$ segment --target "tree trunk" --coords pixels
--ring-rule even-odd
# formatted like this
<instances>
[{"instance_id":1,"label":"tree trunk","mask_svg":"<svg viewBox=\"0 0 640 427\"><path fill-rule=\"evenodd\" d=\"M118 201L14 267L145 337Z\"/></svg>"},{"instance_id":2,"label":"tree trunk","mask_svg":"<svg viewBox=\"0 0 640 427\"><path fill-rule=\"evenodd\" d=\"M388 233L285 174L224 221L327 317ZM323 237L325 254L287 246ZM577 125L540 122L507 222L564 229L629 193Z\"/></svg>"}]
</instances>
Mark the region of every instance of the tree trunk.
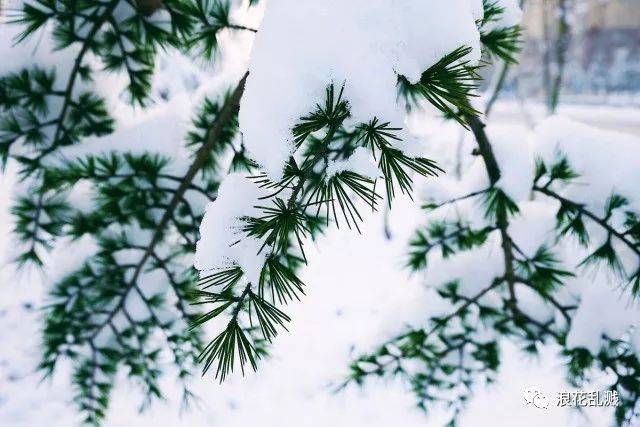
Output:
<instances>
[{"instance_id":1,"label":"tree trunk","mask_svg":"<svg viewBox=\"0 0 640 427\"><path fill-rule=\"evenodd\" d=\"M548 111L551 107L551 79L552 81L551 72L551 37L549 23L548 2L543 0L542 5L543 35L542 45L543 51L542 63L543 69L543 88L544 100Z\"/></svg>"},{"instance_id":2,"label":"tree trunk","mask_svg":"<svg viewBox=\"0 0 640 427\"><path fill-rule=\"evenodd\" d=\"M556 74L551 88L549 110L552 114L556 112L559 103L560 93L563 85L566 57L569 48L570 38L570 29L568 21L569 5L569 0L559 0L558 5L558 33L555 52Z\"/></svg>"}]
</instances>

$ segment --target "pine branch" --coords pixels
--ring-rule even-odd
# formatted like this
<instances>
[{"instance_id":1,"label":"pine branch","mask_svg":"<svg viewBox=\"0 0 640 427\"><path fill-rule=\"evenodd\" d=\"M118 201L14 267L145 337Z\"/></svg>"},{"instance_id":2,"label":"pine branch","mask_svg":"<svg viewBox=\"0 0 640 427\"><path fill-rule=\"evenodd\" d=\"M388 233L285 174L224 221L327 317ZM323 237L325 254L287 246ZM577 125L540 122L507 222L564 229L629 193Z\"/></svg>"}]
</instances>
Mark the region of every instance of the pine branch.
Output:
<instances>
[{"instance_id":1,"label":"pine branch","mask_svg":"<svg viewBox=\"0 0 640 427\"><path fill-rule=\"evenodd\" d=\"M94 338L102 329L117 313L123 306L130 291L135 288L139 276L142 272L148 260L156 246L160 241L171 218L181 198L189 187L196 175L204 165L210 155L212 148L217 142L220 135L227 121L231 120L236 113L239 107L239 103L243 93L246 80L248 76L248 71L240 81L233 94L221 111L212 125L207 143L200 148L196 154L194 162L190 166L163 215L157 225L150 242L137 265L126 289L124 289L120 301L111 312L106 320L94 333Z\"/></svg>"},{"instance_id":2,"label":"pine branch","mask_svg":"<svg viewBox=\"0 0 640 427\"><path fill-rule=\"evenodd\" d=\"M45 169L43 176L45 188L63 189L72 187L81 180L90 180L98 194L96 210L73 213L69 235L79 237L85 233L96 235L98 252L88 257L83 267L56 284L51 296L54 301L47 310L45 325L45 352L41 366L45 372L52 372L60 355L67 355L73 360L76 373L82 368L85 348L96 342L106 334L115 338L114 344L98 348L100 359L109 358L108 369L115 373L122 363L131 370L130 377L140 379L145 397L143 407L162 394L156 381L161 369L156 359L164 348L170 351L186 396L192 395L185 382L202 346L200 333L186 330L197 317L187 306L193 299L190 287L194 280L194 273L189 270L184 278L179 278L176 268L182 268L181 257L192 250L179 247L167 230L173 225L178 235L182 235L186 242L195 242L201 217L195 214L184 195L190 190L209 197L217 187L212 177L202 176L203 185L197 182L198 175L210 164L209 157L226 154L219 145L231 145L235 133L229 133L228 124L236 124L240 98L244 89L245 75L221 108L211 117L210 130L205 141L198 145L192 164L181 178L163 172L170 159L152 155L113 154L80 158L67 164ZM153 271L161 271L168 284L168 288L175 296L175 315L168 319L163 313L169 312L163 293L149 295L144 275ZM99 424L110 394L106 391L100 395L101 407L81 406L87 417ZM139 301L146 310L146 318L133 317L128 304L132 299ZM149 243L130 242L132 229L149 233ZM164 338L163 346L149 350L157 330ZM256 340L256 351L264 353L263 344ZM81 388L80 399L88 398L86 388ZM126 328L121 327L123 321L129 322ZM175 248L167 254L166 246Z\"/></svg>"},{"instance_id":3,"label":"pine branch","mask_svg":"<svg viewBox=\"0 0 640 427\"><path fill-rule=\"evenodd\" d=\"M291 235L294 235L304 259L303 238L310 231L304 224L305 217L302 212L305 185L314 171L315 165L325 157L327 151L321 150L304 159L302 168L298 169L293 158L290 163L295 166L295 171L291 177L285 178L283 182L274 184L264 179L262 186L288 187L297 176L297 181L287 201L274 196L274 207L261 207L266 216L259 218L247 218L244 231L247 237L255 236L264 240L261 252L268 244L272 249L271 254L262 272L259 284L248 283L238 297L226 295L242 276L242 271L238 269L228 270L212 274L200 283L209 286L225 286L220 293L211 295L213 303L222 303L196 323L201 324L231 309L231 316L225 329L205 347L198 360L203 363L203 376L217 360L218 364L215 375L222 382L233 371L237 353L242 373L247 362L255 370L260 356L238 322L238 316L245 306L253 307L264 339L270 342L277 333L277 326L284 327L284 323L290 320L285 314L262 298L268 276L272 290L276 290L281 301L286 297L297 296L294 287L301 291L302 282L292 273L276 260L277 256L288 256ZM341 94L335 99L332 85L327 91L327 109L316 117L311 116L302 120L309 124L314 120L324 120L329 127L323 141L322 147L327 146L342 123L348 116L342 107ZM297 126L293 131L300 145L311 134L306 127ZM252 285L259 285L259 295L253 294ZM250 321L254 315L249 314Z\"/></svg>"},{"instance_id":4,"label":"pine branch","mask_svg":"<svg viewBox=\"0 0 640 427\"><path fill-rule=\"evenodd\" d=\"M498 336L514 337L525 344L523 351L533 354L537 353L539 344L550 340L558 344L570 359L570 374L583 377L595 368L614 372L619 380L610 388L621 394L621 405L615 413L619 424L635 418L635 406L640 394L640 383L633 377L640 369L637 355L623 349L630 344L627 337L612 341L595 356L585 349L566 349L567 334L578 306L554 294L573 273L565 269L546 246L540 247L533 256L528 256L516 243L510 233L510 220L519 210L519 205L500 188L501 171L482 122L475 115L462 111L458 114L464 118L476 138L478 149L474 152L480 155L485 165L491 186L487 189L440 203L427 203L424 210L435 209L482 195L488 229L500 231L501 254L504 264L504 275L495 278L491 288L481 291L489 293L486 305L481 304L477 294L470 297L459 294L457 280L437 289L441 297L450 301L452 308L448 315L430 319L430 328L413 330L389 341L372 354L361 357L351 365L351 382L361 383L368 376L394 375L406 379L418 400L418 406L426 411L427 405L438 401L444 403L453 413L452 425L471 394L471 384L482 380L483 375L496 369L500 362L497 346L480 349L473 340L475 335L487 339L487 332L493 332ZM608 223L615 213L629 204L623 196L613 194L606 202L603 217L588 211L585 206L565 198L550 188L555 180L569 182L577 176L564 159L549 168L539 162L532 190L559 201L557 238L563 237L569 230L579 236L583 245L588 246L588 236L580 216L588 217L608 233L607 240L582 262L607 261L610 270L623 269L612 240L620 240L637 255L640 250L640 221L637 214L630 210L626 211L625 230L620 231ZM469 231L459 219L452 232L449 222L432 221L425 232L420 230L413 241L410 266L414 272L426 267L429 250L438 246L443 247L443 259L468 248L461 245L455 251L448 243L450 239L454 241ZM553 316L544 320L530 314L518 299L517 286L526 287L550 306L551 313L560 313L564 322ZM502 12L489 0L485 0L485 23L496 19ZM484 365L478 372L464 366L468 358ZM633 293L640 289L640 270L630 278L635 282ZM496 298L503 304L502 310L494 306ZM550 177L545 185L540 184L541 177ZM491 331L478 331L479 325L483 325Z\"/></svg>"},{"instance_id":5,"label":"pine branch","mask_svg":"<svg viewBox=\"0 0 640 427\"><path fill-rule=\"evenodd\" d=\"M92 43L94 38L103 25L109 18L111 14L120 1L118 0L111 0L106 6L104 12L95 16L95 20L87 35L83 40L80 50L75 60L71 70L67 85L64 91L64 97L59 117L56 121L59 123L54 134L50 147L42 152L37 159L38 163L47 155L56 149L61 135L64 130L64 124L68 110L72 102L72 95L75 87L76 81L82 70L82 63L86 54L92 49ZM96 9L95 15L99 9Z\"/></svg>"},{"instance_id":6,"label":"pine branch","mask_svg":"<svg viewBox=\"0 0 640 427\"><path fill-rule=\"evenodd\" d=\"M264 173L251 177L257 186L274 191L264 197L254 207L261 212L253 217L241 217L242 225L238 228L242 234L231 246L237 245L245 238L257 239L260 243L258 252L267 252L266 261L262 262L259 283L247 283L239 296L234 290L241 280L250 281L239 266L227 267L202 279L201 286L221 288L218 292L198 294L206 301L215 304L212 310L198 319L198 325L226 313L231 315L226 328L212 341L200 357L206 371L217 362L216 376L222 380L234 370L235 356L239 356L241 371L248 362L255 369L259 356L239 323L238 315L244 309L250 322L256 319L263 339L269 343L290 318L274 304L284 304L303 293L303 284L294 273L299 265L307 262L303 244L319 227L321 209L325 208L328 220L333 210L333 218L338 221L337 209L341 210L347 224L357 226L362 219L353 196L361 199L374 210L379 197L375 192L375 182L349 169L329 176L329 162L349 155L358 148L365 147L371 151L371 158L378 159L378 168L387 186L389 198L394 198L394 185L398 185L403 193L411 192L413 180L409 174L414 172L422 176L434 176L439 169L430 159L408 157L392 144L400 139L396 134L400 130L375 118L365 124L357 125L355 132L341 130L350 114L348 102L343 99L344 87L338 93L333 85L328 85L324 103L319 103L314 111L299 120L292 132L297 150L291 156L280 181L274 183ZM263 298L271 290L271 304ZM257 285L257 294L252 290ZM309 211L316 209L315 215Z\"/></svg>"},{"instance_id":7,"label":"pine branch","mask_svg":"<svg viewBox=\"0 0 640 427\"><path fill-rule=\"evenodd\" d=\"M490 188L472 192L468 194L439 203L427 203L422 205L422 209L427 210L436 210L442 207L453 204L476 197L482 195L486 194L490 189Z\"/></svg>"},{"instance_id":8,"label":"pine branch","mask_svg":"<svg viewBox=\"0 0 640 427\"><path fill-rule=\"evenodd\" d=\"M487 136L484 130L485 126L477 117L471 114L465 114L464 118L474 135L478 146L479 152L483 159L492 187L496 184L500 178L500 170L491 145Z\"/></svg>"},{"instance_id":9,"label":"pine branch","mask_svg":"<svg viewBox=\"0 0 640 427\"><path fill-rule=\"evenodd\" d=\"M496 56L508 64L513 64L517 62L516 55L520 53L522 40L522 31L520 26L512 26L514 27L498 28L486 33L481 33L481 43L482 43L486 53L490 56Z\"/></svg>"},{"instance_id":10,"label":"pine branch","mask_svg":"<svg viewBox=\"0 0 640 427\"><path fill-rule=\"evenodd\" d=\"M627 212L627 221L625 225L629 228L624 232L619 231L608 222L614 211L626 205L628 200L614 194L609 199L605 208L605 216L601 217L592 212L583 205L568 199L549 188L555 178L551 178L545 186L534 185L533 190L560 202L560 207L557 215L559 228L564 225L560 232L563 235L569 231L576 235L583 246L588 246L589 241L586 227L582 220L583 216L588 218L607 232L607 239L581 262L580 266L605 261L612 271L628 280L632 295L637 296L640 291L640 268L631 274L627 275L612 241L613 237L619 241L640 259L640 235L636 230L640 229L640 223L632 212ZM575 176L574 172L562 172L562 175Z\"/></svg>"},{"instance_id":11,"label":"pine branch","mask_svg":"<svg viewBox=\"0 0 640 427\"><path fill-rule=\"evenodd\" d=\"M505 199L504 204L500 203L493 205L489 205L488 210L493 206L495 210L496 221L496 225L499 230L501 238L501 247L503 252L505 269L505 277L507 281L509 293L509 300L508 304L515 316L519 311L517 308L517 301L515 291L515 261L513 241L509 233L509 222L508 218L510 213L517 212L517 207L509 207L507 195L497 196L503 192L491 193L488 195L495 194L496 198L501 197ZM465 114L465 119L469 125L477 141L479 152L483 159L492 187L496 185L500 178L501 174L498 164L491 145L485 131L485 125L476 117L471 115Z\"/></svg>"},{"instance_id":12,"label":"pine branch","mask_svg":"<svg viewBox=\"0 0 640 427\"><path fill-rule=\"evenodd\" d=\"M458 114L459 110L469 116L475 116L481 113L474 109L469 100L471 96L475 96L474 91L478 86L476 82L479 77L477 73L479 66L471 65L469 61L464 59L471 51L470 47L463 46L446 55L422 74L420 81L412 85L404 76L399 76L398 85L399 94L404 97L411 106L421 99L425 99L448 117L453 118L466 128L467 124Z\"/></svg>"},{"instance_id":13,"label":"pine branch","mask_svg":"<svg viewBox=\"0 0 640 427\"><path fill-rule=\"evenodd\" d=\"M545 187L533 186L534 191L535 191L557 200L564 204L570 205L574 207L582 214L589 218L603 228L610 234L614 236L627 246L633 252L640 257L640 246L636 243L632 242L628 237L611 226L606 219L598 216L584 207L584 205L576 203Z\"/></svg>"},{"instance_id":14,"label":"pine branch","mask_svg":"<svg viewBox=\"0 0 640 427\"><path fill-rule=\"evenodd\" d=\"M479 229L474 229L460 222L450 224L444 221L431 222L425 232L418 230L416 234L409 243L410 247L409 260L407 264L413 271L418 271L426 268L428 256L433 249L440 248L443 258L447 258L455 253L454 248L460 251L471 250L484 244L489 234L498 229L498 227L490 225ZM453 227L453 231L448 231Z\"/></svg>"},{"instance_id":15,"label":"pine branch","mask_svg":"<svg viewBox=\"0 0 640 427\"><path fill-rule=\"evenodd\" d=\"M552 304L561 314L567 323L567 325L571 325L572 318L568 313L577 309L577 306L571 305L563 305L555 298L549 293L544 293L544 299ZM539 292L540 288L533 282L529 279L520 277L516 277L516 282L525 285L534 291Z\"/></svg>"},{"instance_id":16,"label":"pine branch","mask_svg":"<svg viewBox=\"0 0 640 427\"><path fill-rule=\"evenodd\" d=\"M351 364L351 376L340 388L346 387L351 382L362 383L367 376L374 375L381 376L388 372L394 375L403 375L407 377L420 400L419 406L426 411L425 403L440 399L436 397L428 395L426 391L427 387L437 388L442 385L442 380L435 380L435 372L440 369L445 375L450 374L454 371L449 367L442 365L450 352L461 350L468 344L476 344L463 334L447 339L443 332L457 316L465 316L471 306L476 305L480 306L480 299L497 288L504 282L504 278L496 278L490 285L468 298L462 297L454 291L452 295L457 302L461 302L455 310L446 316L430 318L431 327L427 329L411 330L394 338L383 344L377 352L371 355L361 357ZM416 376L405 371L400 362L404 359L415 359L425 364L427 369ZM498 369L496 355L484 360L488 369L493 370ZM414 387L416 382L420 384L419 388ZM449 341L458 341L454 345ZM391 365L397 366L391 370ZM482 353L475 353L481 357ZM484 358L478 357L479 361Z\"/></svg>"},{"instance_id":17,"label":"pine branch","mask_svg":"<svg viewBox=\"0 0 640 427\"><path fill-rule=\"evenodd\" d=\"M218 44L218 35L222 30L226 29L238 31L247 31L253 33L257 33L257 29L231 22L230 15L231 2L224 0L192 0L188 6L190 15L196 18L197 23L191 33L186 35L184 43L187 50L207 59L212 59L216 51Z\"/></svg>"}]
</instances>

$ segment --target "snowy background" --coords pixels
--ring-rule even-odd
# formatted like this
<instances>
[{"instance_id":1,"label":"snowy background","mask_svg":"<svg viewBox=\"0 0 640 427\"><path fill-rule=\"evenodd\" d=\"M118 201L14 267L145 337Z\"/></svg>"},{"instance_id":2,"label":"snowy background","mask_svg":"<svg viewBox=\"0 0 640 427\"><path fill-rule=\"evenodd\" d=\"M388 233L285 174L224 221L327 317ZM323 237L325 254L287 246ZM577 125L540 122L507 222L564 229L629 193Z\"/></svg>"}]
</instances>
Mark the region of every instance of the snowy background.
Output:
<instances>
[{"instance_id":1,"label":"snowy background","mask_svg":"<svg viewBox=\"0 0 640 427\"><path fill-rule=\"evenodd\" d=\"M421 276L410 276L403 267L409 235L425 218L407 199L401 199L393 209L389 221L393 239L385 239L381 214L367 219L362 235L356 238L350 230L331 230L309 249L309 267L302 273L309 292L301 303L293 304L288 311L292 318L290 332L280 335L271 349L271 357L261 362L258 374L236 375L220 386L211 376L193 378L194 388L200 400L188 410L181 411L177 383L174 388L170 379L163 389L175 391L140 415L136 410L141 397L124 377L119 378L105 426L207 426L244 427L258 424L266 426L440 426L449 418L435 412L427 417L415 407L415 402L404 384L388 380L369 382L365 389L349 388L338 393L334 391L346 376L349 361L403 329L406 324L418 324L427 318L431 300ZM0 414L0 426L42 426L65 427L77 425L79 419L73 403L68 368L63 364L52 379L44 381L35 369L40 357L40 311L50 284L70 270L83 258L86 242L75 243L51 255L44 270L16 270L11 263L13 239L8 211L16 184L11 164L0 177ZM120 128L118 136L94 143L130 145L141 148L143 138L173 155L181 155L177 148L196 100L240 76L245 68L251 37L242 35L222 40L223 61L212 71L170 53L159 58L160 71L154 83L159 102L147 112L134 114L113 95L123 83L118 77L104 76L100 86L115 110ZM462 426L492 425L497 426L605 426L611 418L610 410L588 408L582 413L557 407L546 410L525 407L522 392L532 386L552 395L566 389L563 361L556 357L557 348L547 347L538 359L524 358L512 344L503 344L503 362L497 384L479 391L460 421ZM597 127L640 135L640 110L634 106L574 105L561 106L560 114ZM506 101L497 103L492 120L496 125L519 125L526 133L544 118L544 108L535 102ZM0 64L0 72L35 61L41 62L49 47L44 42L36 50L34 45L21 47L21 55L15 62ZM0 57L7 58L12 32L4 27L0 31ZM427 148L433 130L422 133ZM451 141L458 135L449 129Z\"/></svg>"},{"instance_id":2,"label":"snowy background","mask_svg":"<svg viewBox=\"0 0 640 427\"><path fill-rule=\"evenodd\" d=\"M221 386L211 377L194 379L200 402L188 411L179 414L179 396L169 396L169 401L156 403L146 412L138 414L135 406L141 397L121 378L113 397L112 407L105 426L245 426L261 423L266 426L386 426L399 424L409 426L442 425L446 418L425 415L416 408L412 396L402 384L392 381L371 382L364 390L350 388L337 394L333 391L347 373L347 364L361 351L400 331L403 325L398 319L417 320L429 307L428 295L418 278L409 278L402 268L408 234L421 218L409 203L405 203L393 210L391 225L394 238L389 242L384 238L382 222L376 217L357 239L348 231L332 231L329 238L320 238L316 249L309 254L310 266L304 274L309 290L306 299L290 309L292 320L290 332L279 337L272 349L272 357L262 362L259 372L243 378L235 376ZM66 426L76 425L77 418L65 369L60 370L52 381L41 382L41 375L33 371L39 359L39 312L48 278L59 273L50 269L43 272L13 272L6 266L2 271L3 296L0 303L0 336L3 340L0 355L0 426ZM498 384L480 391L461 421L463 426L493 425L500 426L538 426L542 424L557 426L604 425L610 414L601 409L589 409L582 415L568 409L553 408L546 411L525 407L521 393L531 385L552 394L565 389L563 365L551 347L538 359L522 358L514 347L507 344ZM2 242L10 242L10 224L6 214L12 179L9 172L2 177ZM71 254L57 254L56 259L64 266ZM339 302L334 299L336 294L342 295Z\"/></svg>"},{"instance_id":3,"label":"snowy background","mask_svg":"<svg viewBox=\"0 0 640 427\"><path fill-rule=\"evenodd\" d=\"M272 357L262 362L259 372L243 378L236 375L221 386L211 377L193 379L200 401L188 411L180 412L180 396L169 393L167 401L157 403L140 415L135 408L140 397L124 378L120 379L105 426L217 426L246 426L259 422L266 426L348 426L357 425L386 426L400 424L409 426L442 425L446 419L436 413L428 417L415 408L413 398L402 383L385 380L370 382L365 389L350 388L338 393L333 392L346 375L348 363L356 356L403 329L404 324L423 321L429 309L429 295L419 277L410 277L403 267L409 234L423 219L420 212L404 198L392 211L390 221L393 240L385 240L381 215L367 219L363 235L355 238L349 230L331 230L314 245L303 277L308 284L308 296L289 309L293 320L289 332L278 337L272 349ZM1 281L4 295L0 300L0 426L71 426L78 422L65 366L50 380L43 382L35 367L40 357L39 344L40 313L48 283L74 266L76 248L55 253L44 271L15 271L10 263L11 223L7 213L14 179L10 167L0 180ZM555 356L557 349L547 347L539 358L523 358L512 344L504 343L504 361L497 384L479 391L461 421L463 426L491 425L554 426L606 425L611 416L608 410L587 408L582 414L569 409L553 408L543 410L525 407L521 393L532 385L551 395L566 388L563 362ZM567 113L580 120L602 122L605 127L623 126L631 130L640 128L640 117L618 110L580 107L567 109ZM511 109L506 104L498 107L496 116Z\"/></svg>"}]
</instances>

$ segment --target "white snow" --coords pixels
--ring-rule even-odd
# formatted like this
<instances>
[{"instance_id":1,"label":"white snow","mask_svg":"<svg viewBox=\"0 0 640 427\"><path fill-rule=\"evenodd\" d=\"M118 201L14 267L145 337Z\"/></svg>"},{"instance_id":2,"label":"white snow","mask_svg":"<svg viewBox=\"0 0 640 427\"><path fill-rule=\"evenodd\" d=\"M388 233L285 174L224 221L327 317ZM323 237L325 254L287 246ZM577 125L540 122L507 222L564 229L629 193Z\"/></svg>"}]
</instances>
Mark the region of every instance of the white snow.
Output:
<instances>
[{"instance_id":1,"label":"white snow","mask_svg":"<svg viewBox=\"0 0 640 427\"><path fill-rule=\"evenodd\" d=\"M448 53L463 45L472 47L471 62L480 58L479 35L475 22L479 18L478 0L434 0L427 2L419 0L328 0L319 2L308 0L271 0L252 51L250 72L240 110L240 126L248 152L274 180L281 176L285 163L293 151L291 129L301 117L311 112L316 104L323 101L325 88L331 83L345 86L345 97L350 103L353 122L360 123L376 117L403 128L405 111L396 101L397 74L405 75L412 83L420 79L421 73Z\"/></svg>"},{"instance_id":2,"label":"white snow","mask_svg":"<svg viewBox=\"0 0 640 427\"><path fill-rule=\"evenodd\" d=\"M600 214L606 201L614 191L624 195L629 201L634 210L640 211L640 194L637 189L640 178L640 166L632 160L640 158L640 138L624 133L613 131L607 131L574 121L562 116L554 116L540 123L535 131L536 147L536 154L544 160L549 166L563 155L567 156L570 164L581 176L562 192L572 199L586 203Z\"/></svg>"},{"instance_id":3,"label":"white snow","mask_svg":"<svg viewBox=\"0 0 640 427\"><path fill-rule=\"evenodd\" d=\"M637 184L640 180L640 168L632 159L640 158L640 138L619 132L604 130L580 123L563 116L554 116L543 120L532 132L521 126L497 124L487 126L487 132L503 175L497 184L517 203L520 212L510 222L509 230L519 249L530 257L543 245L552 249L568 270L576 273L579 277L566 280L566 285L557 291L556 297L562 304L578 306L568 337L569 347L583 347L596 354L603 342L603 336L615 339L621 338L635 325L640 324L640 307L631 300L624 281L604 269L576 268L589 251L568 240L558 244L555 240L555 215L559 206L557 201L537 194L533 196L531 189L536 157L551 165L563 155L581 176L569 185L554 185L553 189L565 197L582 203L602 218L605 202L614 191L629 199L631 209L639 210ZM431 254L425 280L428 285L437 287L453 279L459 279L461 295L472 296L487 286L492 278L501 275L504 268L498 236L494 233L481 249L457 254L445 260L436 252ZM426 182L419 191L429 200L445 200L487 188L488 181L484 165L479 158L469 162L463 160L463 172L459 181L450 176ZM476 198L440 208L428 215L430 219L467 220L475 228L486 225L481 206ZM542 322L551 319L551 306L519 284L515 289L526 313ZM454 141L467 142L444 128L444 136L439 137L450 142L443 147L436 145L436 160L452 168L451 157L456 155ZM592 242L591 251L604 241L605 234L600 227L586 220ZM624 264L629 272L637 270L637 256L622 249ZM565 325L565 319L556 317L558 327ZM622 221L614 216L613 222L619 227ZM614 239L617 248L623 249L621 245Z\"/></svg>"},{"instance_id":4,"label":"white snow","mask_svg":"<svg viewBox=\"0 0 640 427\"><path fill-rule=\"evenodd\" d=\"M531 186L534 176L534 159L533 150L525 127L512 125L497 127L488 126L486 130L492 145L495 156L500 166L501 177L496 185L502 189L509 197L516 201L523 201L528 199L531 192Z\"/></svg>"},{"instance_id":5,"label":"white snow","mask_svg":"<svg viewBox=\"0 0 640 427\"><path fill-rule=\"evenodd\" d=\"M363 391L353 388L334 395L332 387L342 379L349 361L402 330L405 324L421 326L430 315L445 315L449 308L432 289L424 289L422 276L409 277L403 266L408 236L425 217L408 200L400 199L388 218L395 238L390 242L383 238L381 217L367 218L361 237L348 230L331 230L315 244L308 247L309 267L304 273L308 294L302 302L290 305L287 310L293 319L289 332L280 335L272 348L272 357L261 362L259 373L245 377L235 376L221 386L208 377L194 379L194 387L202 401L190 411L179 415L179 393L171 374L163 380L163 390L168 390L168 401L153 405L148 412L137 414L139 393L127 384L126 375L119 376L105 427L141 426L209 426L213 423L241 427L260 422L265 426L306 427L367 425L373 427L384 427L400 423L410 427L445 424L447 417L437 412L427 417L413 406L414 400L403 384L390 380L371 381ZM32 277L16 276L6 267L0 271L0 283L6 287L7 298L0 299L0 334L6 344L0 352L0 424L21 427L46 424L55 427L66 427L79 424L68 380L68 367L64 363L52 382L41 383L35 368L40 352L38 345L39 312L21 305L27 302L39 307L48 288ZM534 385L551 394L569 387L564 383L565 369L554 347L544 349L540 360L519 356L516 346L506 346L503 352L504 365L496 385L480 390L460 422L462 426L492 425L510 427L515 421L521 426L556 425L571 426L606 425L612 412L603 408L588 409L583 417L561 407L542 411L522 406L521 392ZM521 215L512 224L512 232L528 254L544 242L553 226L553 208L545 201L520 203ZM466 263L448 264L448 276L482 274L478 280L500 272L498 245L489 243L491 249ZM75 254L87 252L85 247L71 246L57 252L46 273L45 283L49 283L75 266L68 263L82 260ZM618 298L619 290L606 287L607 296L596 314L625 310L629 315L627 300ZM10 232L10 221L7 216L10 175L0 181L0 226L5 234ZM587 332L588 336L596 336L603 331L618 332L630 321L614 314L614 320ZM235 188L248 184L239 176L231 179L240 182ZM582 294L582 284L576 284L578 297ZM589 303L593 307L595 298L588 295ZM450 152L455 151L455 144L448 143ZM478 210L472 202L467 210ZM463 188L451 187L451 191L460 192ZM431 180L426 187L439 180Z\"/></svg>"},{"instance_id":6,"label":"white snow","mask_svg":"<svg viewBox=\"0 0 640 427\"><path fill-rule=\"evenodd\" d=\"M241 266L250 283L257 283L268 248L263 249L258 255L262 243L256 239L246 238L242 230L244 217L260 217L260 211L257 207L268 202L262 202L258 199L268 194L245 176L239 173L235 173L227 176L220 187L216 200L208 205L200 229L201 238L197 244L194 264L197 269L203 272L235 264Z\"/></svg>"},{"instance_id":7,"label":"white snow","mask_svg":"<svg viewBox=\"0 0 640 427\"><path fill-rule=\"evenodd\" d=\"M585 283L581 291L581 303L573 319L573 323L567 338L567 348L573 348L582 347L588 349L591 353L596 354L601 346L603 336L613 339L620 339L630 327L640 321L640 308L636 301L631 300L627 294L604 283L599 283Z\"/></svg>"},{"instance_id":8,"label":"white snow","mask_svg":"<svg viewBox=\"0 0 640 427\"><path fill-rule=\"evenodd\" d=\"M330 178L341 172L350 171L372 179L376 179L380 173L376 164L374 162L370 150L364 147L358 147L348 159L330 162L326 171L326 178Z\"/></svg>"},{"instance_id":9,"label":"white snow","mask_svg":"<svg viewBox=\"0 0 640 427\"><path fill-rule=\"evenodd\" d=\"M503 271L498 240L492 236L484 249L444 261L434 256L430 275L409 277L404 267L408 234L426 218L405 200L395 206L388 221L395 238L390 242L383 238L381 218L366 218L362 237L346 230L331 230L307 249L310 267L303 272L309 295L286 309L293 319L290 333L281 333L257 375L235 376L222 386L208 377L193 379L201 402L190 412L179 415L179 393L171 375L161 381L170 398L143 414L136 413L140 396L121 373L105 426L244 426L257 424L286 427L424 425L443 425L447 419L436 412L428 417L414 408L413 396L398 381L373 381L362 391L352 388L334 395L331 387L343 379L349 361L410 325L421 327L431 315L445 315L450 309L431 287L456 277L462 278L462 293L471 294ZM277 175L290 152L287 143L292 125L322 99L327 82L346 83L346 95L353 105L354 121L369 120L374 114L403 126L405 117L395 104L395 72L415 78L422 70L463 41L477 49L477 32L471 23L481 17L481 1L461 0L431 2L378 0L365 2L372 12L358 17L351 12L365 0L312 2L308 0L270 0L264 27L260 30L241 114L242 126L252 153L271 174ZM64 244L47 258L44 273L14 272L9 262L12 257L11 218L6 214L15 185L11 163L6 175L0 175L0 281L5 297L0 299L0 425L68 427L79 423L69 381L69 367L65 360L52 381L43 382L35 369L39 358L40 311L51 283L78 266L96 247L90 239ZM557 116L542 123L530 140L523 129L488 127L503 170L500 186L519 203L521 214L511 222L511 233L525 252L531 255L542 243L550 243L556 204L540 197L531 202L525 183L531 178L535 154L551 162L563 151L582 175L576 184L560 190L599 209L614 189L631 199L637 209L640 138L598 130ZM251 34L222 34L222 61L214 65L216 74L201 72L168 53L170 64L155 81L172 95L166 105L154 106L151 112L135 112L117 99L123 85L122 76L99 77L95 85L105 93L122 131L110 137L87 141L92 147L68 149L68 156L124 148L139 152L149 147L171 156L179 167L188 161L181 139L189 116L205 92L217 94L237 81L246 68ZM547 348L538 362L518 356L518 349L506 346L502 371L496 387L481 389L460 422L464 426L604 425L610 420L610 409L586 410L587 420L559 408L543 411L522 407L521 391L533 384L551 393L565 388L563 362L556 357L557 348ZM217 201L208 206L195 264L205 270L238 263L250 280L255 280L267 252L257 255L259 242L246 238L234 246L241 216L253 211L262 192L242 175L231 175L223 184ZM598 351L602 334L620 338L634 323L633 342L640 353L639 309L601 276L586 276L585 280L570 280L561 292L562 303L580 304L570 335L570 344ZM419 125L432 128L422 136L428 153L450 171L448 176L426 182L419 193L442 198L487 188L488 182L481 160L468 154L474 146L468 134L461 135L462 180L453 177L458 128L419 118ZM60 65L62 80L75 52L50 55L50 39L44 36L37 50L37 37L20 51L10 47L12 28L3 24L0 28L0 55L13 59L0 64L0 74L31 64ZM476 227L487 223L474 199L433 212L433 217L468 217ZM360 151L354 157L331 165L332 171L352 170L370 176L376 173ZM527 314L545 320L548 307L520 288L517 296L527 300ZM585 253L570 245L560 247L562 261L574 266ZM586 106L583 120L595 122L602 111ZM77 189L73 202L83 205L83 188ZM144 241L150 237L130 229L130 237ZM373 33L360 23L372 21L378 23ZM362 52L347 58L340 51ZM501 0L502 5L514 6L516 1ZM290 18L301 12L306 19ZM401 43L405 37L416 44Z\"/></svg>"}]
</instances>

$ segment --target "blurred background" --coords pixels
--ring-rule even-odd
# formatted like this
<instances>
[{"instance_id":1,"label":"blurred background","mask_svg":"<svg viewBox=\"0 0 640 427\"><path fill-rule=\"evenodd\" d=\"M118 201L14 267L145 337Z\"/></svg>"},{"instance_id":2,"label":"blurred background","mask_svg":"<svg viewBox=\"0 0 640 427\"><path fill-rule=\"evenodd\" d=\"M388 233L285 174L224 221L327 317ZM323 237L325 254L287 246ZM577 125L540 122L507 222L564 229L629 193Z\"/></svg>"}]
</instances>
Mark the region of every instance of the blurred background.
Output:
<instances>
[{"instance_id":1,"label":"blurred background","mask_svg":"<svg viewBox=\"0 0 640 427\"><path fill-rule=\"evenodd\" d=\"M497 86L502 86L499 100L496 104L496 114L499 119L524 121L533 126L540 116L559 110L576 119L588 120L592 124L638 134L640 130L640 117L632 108L640 106L640 0L522 0L524 40L519 65L505 67L500 64L492 68L486 76L485 87L490 98ZM594 109L596 105L599 113L594 115Z\"/></svg>"},{"instance_id":2,"label":"blurred background","mask_svg":"<svg viewBox=\"0 0 640 427\"><path fill-rule=\"evenodd\" d=\"M528 0L524 6L525 42L520 65L509 79L509 90L513 95L548 102L552 94L554 79L560 67L564 67L564 79L562 92L566 102L619 104L640 104L640 0Z\"/></svg>"}]
</instances>

